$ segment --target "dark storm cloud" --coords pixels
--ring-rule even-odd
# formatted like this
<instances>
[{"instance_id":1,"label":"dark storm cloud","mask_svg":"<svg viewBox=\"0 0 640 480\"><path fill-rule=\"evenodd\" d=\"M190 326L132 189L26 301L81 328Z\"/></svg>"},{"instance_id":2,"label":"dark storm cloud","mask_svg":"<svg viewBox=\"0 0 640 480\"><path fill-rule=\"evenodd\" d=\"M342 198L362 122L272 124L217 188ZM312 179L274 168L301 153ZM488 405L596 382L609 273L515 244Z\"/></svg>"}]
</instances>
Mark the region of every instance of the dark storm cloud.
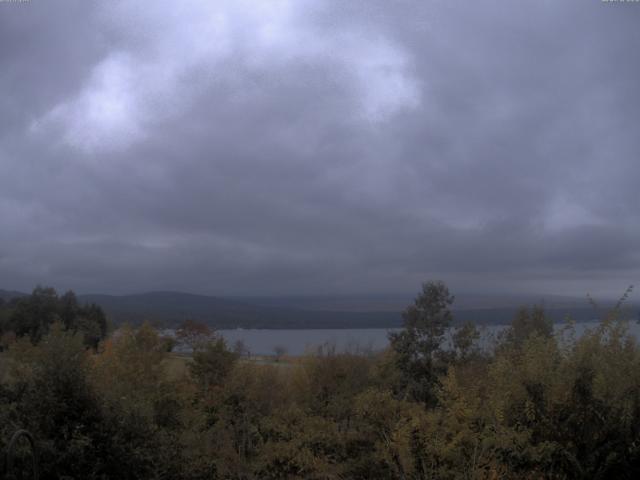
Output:
<instances>
[{"instance_id":1,"label":"dark storm cloud","mask_svg":"<svg viewBox=\"0 0 640 480\"><path fill-rule=\"evenodd\" d=\"M38 2L0 5L1 118L0 123L0 285L25 289L38 282L81 291L127 292L162 288L217 294L413 291L423 279L438 277L449 281L456 290L617 291L640 274L639 127L640 6L594 2L500 2L318 1L230 2Z\"/></svg>"}]
</instances>

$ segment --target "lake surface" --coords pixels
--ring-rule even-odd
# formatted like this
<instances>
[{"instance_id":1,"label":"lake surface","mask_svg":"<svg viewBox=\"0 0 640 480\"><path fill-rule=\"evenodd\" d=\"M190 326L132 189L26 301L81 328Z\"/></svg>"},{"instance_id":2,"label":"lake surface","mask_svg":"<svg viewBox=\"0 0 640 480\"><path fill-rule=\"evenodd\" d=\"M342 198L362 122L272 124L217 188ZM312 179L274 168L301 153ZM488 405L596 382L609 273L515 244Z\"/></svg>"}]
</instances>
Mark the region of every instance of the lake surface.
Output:
<instances>
[{"instance_id":1,"label":"lake surface","mask_svg":"<svg viewBox=\"0 0 640 480\"><path fill-rule=\"evenodd\" d=\"M231 349L238 340L242 340L252 355L273 355L275 347L283 347L289 355L300 355L312 351L325 344L335 345L337 351L370 349L375 350L383 350L388 344L388 333L399 329L314 329L292 330L250 329L217 330L223 337Z\"/></svg>"},{"instance_id":2,"label":"lake surface","mask_svg":"<svg viewBox=\"0 0 640 480\"><path fill-rule=\"evenodd\" d=\"M251 329L220 330L217 332L223 336L231 349L238 340L242 340L252 355L273 355L276 347L283 347L289 355L299 355L314 351L320 346L327 344L335 346L336 351L381 350L388 346L388 334L399 329L313 329L291 330ZM501 325L481 327L481 346L489 346L496 335L507 326ZM599 322L576 323L576 336L581 335L585 330L594 328ZM636 338L640 338L640 325L636 322L629 322L629 330ZM560 328L565 324L556 324L556 329Z\"/></svg>"}]
</instances>

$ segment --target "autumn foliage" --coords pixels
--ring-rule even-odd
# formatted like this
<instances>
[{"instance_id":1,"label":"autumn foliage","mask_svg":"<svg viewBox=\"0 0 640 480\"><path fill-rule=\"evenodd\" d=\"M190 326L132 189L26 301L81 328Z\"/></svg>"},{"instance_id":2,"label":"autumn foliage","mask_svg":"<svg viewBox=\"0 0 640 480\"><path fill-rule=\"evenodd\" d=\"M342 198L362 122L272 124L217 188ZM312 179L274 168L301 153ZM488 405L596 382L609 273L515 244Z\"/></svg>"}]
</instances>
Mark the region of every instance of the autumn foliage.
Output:
<instances>
[{"instance_id":1,"label":"autumn foliage","mask_svg":"<svg viewBox=\"0 0 640 480\"><path fill-rule=\"evenodd\" d=\"M429 283L405 313L406 329L391 338L391 347L383 352L339 352L329 345L301 358L264 365L241 358L211 331L190 360L168 353L163 340L151 326L125 327L102 342L96 351L86 344L82 334L55 320L36 343L28 335L16 338L0 356L0 438L4 443L15 428L29 428L40 442L43 479L537 479L635 478L640 472L640 350L619 308L603 318L597 327L578 336L573 322L553 330L540 309L523 309L510 327L490 345L478 345L479 334L471 324L451 329L451 295L443 284Z\"/></svg>"}]
</instances>

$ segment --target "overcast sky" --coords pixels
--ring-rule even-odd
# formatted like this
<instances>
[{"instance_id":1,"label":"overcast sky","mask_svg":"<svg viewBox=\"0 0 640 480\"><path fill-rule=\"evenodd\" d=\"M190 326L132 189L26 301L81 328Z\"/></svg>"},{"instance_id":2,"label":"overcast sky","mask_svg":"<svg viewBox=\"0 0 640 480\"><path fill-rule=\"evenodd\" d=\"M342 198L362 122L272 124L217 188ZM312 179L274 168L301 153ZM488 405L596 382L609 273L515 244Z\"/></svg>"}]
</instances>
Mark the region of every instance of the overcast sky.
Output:
<instances>
[{"instance_id":1,"label":"overcast sky","mask_svg":"<svg viewBox=\"0 0 640 480\"><path fill-rule=\"evenodd\" d=\"M424 279L444 279L455 292L619 293L640 278L640 3L617 3L588 0L475 1L403 0L55 1L33 0L21 3L0 2L0 288L29 290L38 283L81 292L127 293L166 288L207 294L414 293Z\"/></svg>"}]
</instances>

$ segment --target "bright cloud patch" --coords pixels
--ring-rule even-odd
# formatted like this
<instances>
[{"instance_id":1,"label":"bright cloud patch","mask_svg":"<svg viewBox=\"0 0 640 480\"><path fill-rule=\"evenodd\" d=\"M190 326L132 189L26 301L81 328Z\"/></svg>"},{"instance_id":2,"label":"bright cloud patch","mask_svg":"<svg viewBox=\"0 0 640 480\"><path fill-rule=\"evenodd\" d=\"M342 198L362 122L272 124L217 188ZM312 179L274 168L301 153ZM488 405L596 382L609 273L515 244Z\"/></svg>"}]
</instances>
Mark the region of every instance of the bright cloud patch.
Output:
<instances>
[{"instance_id":1,"label":"bright cloud patch","mask_svg":"<svg viewBox=\"0 0 640 480\"><path fill-rule=\"evenodd\" d=\"M318 68L343 70L346 74L338 76L355 98L356 116L363 116L372 121L383 121L405 108L416 108L420 103L419 83L410 76L408 54L378 34L360 32L356 35L339 31L305 28L306 16L313 11L310 2L210 2L190 1L178 3L165 1L154 3L154 10L129 2L106 3L103 14L112 28L129 41L127 47L109 56L96 65L90 79L77 95L58 105L35 124L39 128L62 127L62 137L67 144L89 151L121 149L142 138L154 122L178 113L191 104L200 92L224 82L231 70L238 69L244 74L273 75L293 62L316 64ZM197 71L206 75L191 75Z\"/></svg>"}]
</instances>

